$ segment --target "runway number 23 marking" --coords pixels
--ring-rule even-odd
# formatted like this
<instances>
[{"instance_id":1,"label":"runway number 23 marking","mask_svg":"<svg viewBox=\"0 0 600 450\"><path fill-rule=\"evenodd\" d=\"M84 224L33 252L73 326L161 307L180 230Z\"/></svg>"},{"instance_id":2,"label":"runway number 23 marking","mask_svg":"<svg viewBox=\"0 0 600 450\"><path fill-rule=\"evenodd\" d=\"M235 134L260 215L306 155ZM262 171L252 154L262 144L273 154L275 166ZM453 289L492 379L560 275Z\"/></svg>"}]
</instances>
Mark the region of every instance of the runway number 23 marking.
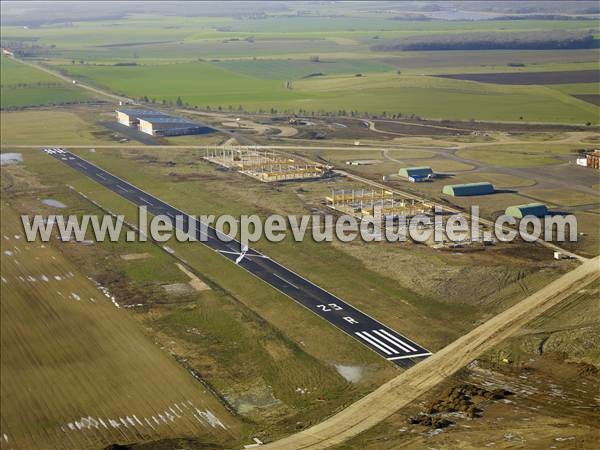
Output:
<instances>
[{"instance_id":1,"label":"runway number 23 marking","mask_svg":"<svg viewBox=\"0 0 600 450\"><path fill-rule=\"evenodd\" d=\"M324 312L339 311L343 309L342 307L341 307L335 303L330 303L326 305L322 304L316 305L316 307ZM342 318L351 324L358 324L359 322L351 317L347 316Z\"/></svg>"},{"instance_id":2,"label":"runway number 23 marking","mask_svg":"<svg viewBox=\"0 0 600 450\"><path fill-rule=\"evenodd\" d=\"M329 312L333 310L338 311L343 309L343 308L334 303L331 303L326 305L322 304L317 305L317 308L320 309L325 312Z\"/></svg>"}]
</instances>

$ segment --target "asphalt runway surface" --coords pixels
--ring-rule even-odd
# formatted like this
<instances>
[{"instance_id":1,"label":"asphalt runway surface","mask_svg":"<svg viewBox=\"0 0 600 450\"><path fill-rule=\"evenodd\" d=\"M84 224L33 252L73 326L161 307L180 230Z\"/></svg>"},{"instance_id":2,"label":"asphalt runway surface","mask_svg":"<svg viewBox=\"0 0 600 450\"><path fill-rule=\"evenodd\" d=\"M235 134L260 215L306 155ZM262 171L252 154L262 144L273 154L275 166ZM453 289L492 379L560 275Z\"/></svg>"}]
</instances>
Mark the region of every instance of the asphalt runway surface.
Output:
<instances>
[{"instance_id":1,"label":"asphalt runway surface","mask_svg":"<svg viewBox=\"0 0 600 450\"><path fill-rule=\"evenodd\" d=\"M150 214L167 216L180 230L189 230L191 220L195 222L195 233L196 243L205 245L260 279L355 339L395 365L406 368L412 366L421 359L431 355L429 351L369 316L356 308L265 255L251 248L242 248L242 244L236 240L225 241L220 239L225 235L211 227L201 225L199 221L163 201L64 149L46 148L45 152L133 203L139 206L145 206Z\"/></svg>"}]
</instances>

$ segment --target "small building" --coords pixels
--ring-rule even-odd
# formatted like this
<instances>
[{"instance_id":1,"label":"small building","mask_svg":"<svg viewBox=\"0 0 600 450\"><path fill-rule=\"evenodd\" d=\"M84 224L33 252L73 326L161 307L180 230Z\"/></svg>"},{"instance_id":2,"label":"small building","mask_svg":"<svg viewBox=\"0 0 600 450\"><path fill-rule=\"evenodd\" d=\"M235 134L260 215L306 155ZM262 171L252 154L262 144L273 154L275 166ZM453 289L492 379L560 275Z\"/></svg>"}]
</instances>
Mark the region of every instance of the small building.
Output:
<instances>
[{"instance_id":1,"label":"small building","mask_svg":"<svg viewBox=\"0 0 600 450\"><path fill-rule=\"evenodd\" d=\"M576 160L576 164L580 166L587 167L587 157L578 157Z\"/></svg>"},{"instance_id":2,"label":"small building","mask_svg":"<svg viewBox=\"0 0 600 450\"><path fill-rule=\"evenodd\" d=\"M482 182L478 183L472 183L451 185L447 185L443 187L442 192L447 195L454 196L467 196L484 195L493 194L495 190L494 186L488 182Z\"/></svg>"},{"instance_id":3,"label":"small building","mask_svg":"<svg viewBox=\"0 0 600 450\"><path fill-rule=\"evenodd\" d=\"M416 176L410 176L408 177L408 181L414 183L420 182L431 181L432 180L432 176L430 175L422 177L423 176L414 175Z\"/></svg>"},{"instance_id":4,"label":"small building","mask_svg":"<svg viewBox=\"0 0 600 450\"><path fill-rule=\"evenodd\" d=\"M532 216L541 218L548 215L548 209L546 205L541 203L530 203L526 204L511 206L506 209L505 214L506 215L521 219L526 216Z\"/></svg>"},{"instance_id":5,"label":"small building","mask_svg":"<svg viewBox=\"0 0 600 450\"><path fill-rule=\"evenodd\" d=\"M429 181L434 177L434 173L431 167L408 167L406 168L401 168L398 173L401 177L407 178L409 181L414 182Z\"/></svg>"},{"instance_id":6,"label":"small building","mask_svg":"<svg viewBox=\"0 0 600 450\"><path fill-rule=\"evenodd\" d=\"M587 167L590 167L596 169L600 169L600 150L597 149L592 152L587 154L586 156L587 162Z\"/></svg>"}]
</instances>

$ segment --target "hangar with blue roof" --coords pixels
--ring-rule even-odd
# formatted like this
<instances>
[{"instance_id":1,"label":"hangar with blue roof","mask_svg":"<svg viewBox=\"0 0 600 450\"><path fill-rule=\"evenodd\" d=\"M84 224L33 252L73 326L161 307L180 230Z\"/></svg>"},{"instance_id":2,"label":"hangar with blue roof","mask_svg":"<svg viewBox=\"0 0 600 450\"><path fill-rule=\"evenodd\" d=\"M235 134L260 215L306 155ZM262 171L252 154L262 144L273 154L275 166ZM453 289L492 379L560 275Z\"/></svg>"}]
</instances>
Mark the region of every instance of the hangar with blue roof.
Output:
<instances>
[{"instance_id":1,"label":"hangar with blue roof","mask_svg":"<svg viewBox=\"0 0 600 450\"><path fill-rule=\"evenodd\" d=\"M505 212L505 215L511 216L517 218L522 218L526 216L532 216L542 218L550 214L546 205L541 203L530 203L528 204L516 205L508 207Z\"/></svg>"},{"instance_id":2,"label":"hangar with blue roof","mask_svg":"<svg viewBox=\"0 0 600 450\"><path fill-rule=\"evenodd\" d=\"M184 118L174 117L159 111L140 109L121 109L116 111L118 122L129 127L134 127L147 134L154 136L171 136L197 134L204 134L213 131L211 128L194 122Z\"/></svg>"},{"instance_id":3,"label":"hangar with blue roof","mask_svg":"<svg viewBox=\"0 0 600 450\"><path fill-rule=\"evenodd\" d=\"M452 196L467 196L484 195L493 194L495 190L494 186L488 182L482 182L478 183L471 183L463 184L447 185L443 187L442 192L444 194Z\"/></svg>"},{"instance_id":4,"label":"hangar with blue roof","mask_svg":"<svg viewBox=\"0 0 600 450\"><path fill-rule=\"evenodd\" d=\"M408 180L412 182L428 181L434 178L434 173L431 167L421 166L423 167L411 167L401 168L399 171L399 176L407 178Z\"/></svg>"}]
</instances>

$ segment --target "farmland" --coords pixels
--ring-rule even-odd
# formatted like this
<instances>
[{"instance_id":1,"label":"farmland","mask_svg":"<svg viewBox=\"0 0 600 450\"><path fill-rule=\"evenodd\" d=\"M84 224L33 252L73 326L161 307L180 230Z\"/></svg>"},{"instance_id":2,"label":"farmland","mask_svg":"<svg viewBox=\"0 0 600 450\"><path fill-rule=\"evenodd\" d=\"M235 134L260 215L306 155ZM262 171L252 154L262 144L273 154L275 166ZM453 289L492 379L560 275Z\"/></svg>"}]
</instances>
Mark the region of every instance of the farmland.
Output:
<instances>
[{"instance_id":1,"label":"farmland","mask_svg":"<svg viewBox=\"0 0 600 450\"><path fill-rule=\"evenodd\" d=\"M566 72L562 71L548 72L503 73L462 74L450 75L438 75L441 77L460 80L474 81L486 83L501 84L524 85L540 85L563 84L588 83L600 83L600 71L594 70L582 70L580 71L572 71Z\"/></svg>"},{"instance_id":2,"label":"farmland","mask_svg":"<svg viewBox=\"0 0 600 450\"><path fill-rule=\"evenodd\" d=\"M91 125L86 119L90 110L75 109L61 110L40 109L33 111L13 111L3 113L0 127L2 143L23 144L37 143L49 145L90 144L115 144L119 140L112 139L110 133L99 125ZM36 127L31 127L31 123L38 123Z\"/></svg>"},{"instance_id":3,"label":"farmland","mask_svg":"<svg viewBox=\"0 0 600 450\"><path fill-rule=\"evenodd\" d=\"M351 111L380 114L389 113L437 118L470 119L517 121L522 117L531 121L581 123L597 121L594 106L578 101L567 95L537 87L482 85L476 83L423 76L399 75L395 73L370 73L365 76L335 75L305 79L294 82L292 88L286 88L285 80L260 79L235 73L204 63L184 63L172 65L120 67L83 65L62 66L72 77L110 89L114 92L136 98L146 97L159 103L164 101L173 103L178 97L191 106L215 109L242 109L247 111L272 110L293 112L308 111L322 112ZM167 77L173 81L172 85L160 84Z\"/></svg>"},{"instance_id":4,"label":"farmland","mask_svg":"<svg viewBox=\"0 0 600 450\"><path fill-rule=\"evenodd\" d=\"M78 448L134 439L141 434L151 439L191 436L216 442L227 442L238 437L239 426L229 413L166 354L158 349L126 312L115 307L102 291L78 271L78 267L65 258L54 244L24 243L16 210L2 203L2 233L4 237L2 260L2 431L13 448L54 448L66 442ZM206 416L197 416L200 410Z\"/></svg>"},{"instance_id":5,"label":"farmland","mask_svg":"<svg viewBox=\"0 0 600 450\"><path fill-rule=\"evenodd\" d=\"M548 31L567 32L587 32L595 22L588 20L543 20L427 21L417 22L387 17L365 16L346 10L343 17L293 17L282 15L253 20L212 17L160 17L150 14L134 14L120 20L81 22L73 27L56 27L31 30L5 27L6 40L28 48L28 38L45 51L43 63L84 82L135 98L146 97L159 103L174 102L179 97L192 107L217 109L240 108L246 111L273 110L300 113L338 113L342 111L375 115L399 113L437 119L520 121L579 123L597 123L597 111L589 103L538 86L546 83L536 75L522 75L531 72L584 72L596 69L598 49L550 50L481 50L444 52L376 51L372 45L401 39L443 34L456 35L467 26L472 33L481 33L501 29L504 34ZM507 73L520 77L534 76L535 89L525 90L519 85L481 85L459 79L434 80L431 75L449 74L458 78L479 73ZM589 90L577 94L593 94L598 82ZM31 103L25 96L19 104Z\"/></svg>"},{"instance_id":6,"label":"farmland","mask_svg":"<svg viewBox=\"0 0 600 450\"><path fill-rule=\"evenodd\" d=\"M1 90L1 109L30 106L57 105L91 100L91 96L84 92L59 80L52 76L16 62L3 56L0 66Z\"/></svg>"}]
</instances>

